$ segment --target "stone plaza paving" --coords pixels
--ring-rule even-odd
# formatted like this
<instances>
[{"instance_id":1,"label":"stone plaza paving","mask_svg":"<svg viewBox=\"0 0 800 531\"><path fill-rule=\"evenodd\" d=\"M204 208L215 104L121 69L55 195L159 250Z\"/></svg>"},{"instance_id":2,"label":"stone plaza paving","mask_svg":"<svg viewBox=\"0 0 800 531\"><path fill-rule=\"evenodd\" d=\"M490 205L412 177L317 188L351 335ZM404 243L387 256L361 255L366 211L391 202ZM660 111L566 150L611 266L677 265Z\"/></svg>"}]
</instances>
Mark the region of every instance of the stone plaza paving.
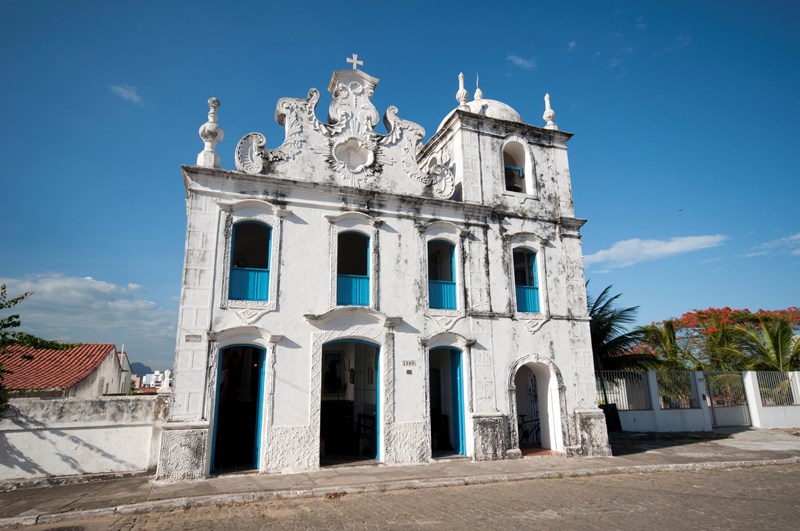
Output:
<instances>
[{"instance_id":1,"label":"stone plaza paving","mask_svg":"<svg viewBox=\"0 0 800 531\"><path fill-rule=\"evenodd\" d=\"M800 486L800 464L735 469L668 472L539 480L454 487L270 501L100 517L70 522L19 528L36 529L138 530L143 529L397 529L670 529L690 528L711 529L796 529L800 505L796 495Z\"/></svg>"},{"instance_id":2,"label":"stone plaza paving","mask_svg":"<svg viewBox=\"0 0 800 531\"><path fill-rule=\"evenodd\" d=\"M17 489L0 493L0 526L36 526L43 529L70 528L104 529L187 528L406 528L466 526L483 528L536 527L610 527L623 515L662 520L619 520L621 527L670 527L667 523L691 525L689 518L697 519L697 526L728 528L758 521L761 527L783 528L787 514L799 515L795 494L800 480L800 438L781 431L749 429L663 440L628 435L613 441L616 457L600 458L529 457L520 460L476 463L464 460L403 467L367 466L337 467L310 473L277 476L253 474L230 475L203 481L162 484L147 476L69 485ZM547 514L556 519L547 525Z\"/></svg>"}]
</instances>

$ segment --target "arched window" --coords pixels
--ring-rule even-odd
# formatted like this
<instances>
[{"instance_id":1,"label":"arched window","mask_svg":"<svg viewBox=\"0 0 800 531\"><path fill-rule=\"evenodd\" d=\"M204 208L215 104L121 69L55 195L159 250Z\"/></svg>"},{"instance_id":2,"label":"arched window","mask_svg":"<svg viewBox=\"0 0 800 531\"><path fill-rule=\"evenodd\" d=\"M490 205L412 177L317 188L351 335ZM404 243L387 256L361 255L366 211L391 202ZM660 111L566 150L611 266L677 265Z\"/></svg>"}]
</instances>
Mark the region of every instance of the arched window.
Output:
<instances>
[{"instance_id":1,"label":"arched window","mask_svg":"<svg viewBox=\"0 0 800 531\"><path fill-rule=\"evenodd\" d=\"M270 267L271 228L267 225L259 222L249 221L243 221L234 224L233 229L229 291L229 300L240 300L267 301L269 297Z\"/></svg>"},{"instance_id":2,"label":"arched window","mask_svg":"<svg viewBox=\"0 0 800 531\"><path fill-rule=\"evenodd\" d=\"M517 142L510 142L504 147L503 154L503 158L505 181L505 190L513 192L526 193L525 157L525 153L522 145Z\"/></svg>"},{"instance_id":3,"label":"arched window","mask_svg":"<svg viewBox=\"0 0 800 531\"><path fill-rule=\"evenodd\" d=\"M362 233L354 231L346 231L338 234L337 269L337 305L370 306L370 288L369 265L370 238Z\"/></svg>"},{"instance_id":4,"label":"arched window","mask_svg":"<svg viewBox=\"0 0 800 531\"><path fill-rule=\"evenodd\" d=\"M540 312L536 259L536 254L528 249L521 248L513 250L514 275L517 311L520 312Z\"/></svg>"},{"instance_id":5,"label":"arched window","mask_svg":"<svg viewBox=\"0 0 800 531\"><path fill-rule=\"evenodd\" d=\"M429 290L429 307L433 309L440 309L453 310L457 308L456 299L455 264L454 260L455 248L453 244L444 240L430 240L428 244L428 268Z\"/></svg>"}]
</instances>

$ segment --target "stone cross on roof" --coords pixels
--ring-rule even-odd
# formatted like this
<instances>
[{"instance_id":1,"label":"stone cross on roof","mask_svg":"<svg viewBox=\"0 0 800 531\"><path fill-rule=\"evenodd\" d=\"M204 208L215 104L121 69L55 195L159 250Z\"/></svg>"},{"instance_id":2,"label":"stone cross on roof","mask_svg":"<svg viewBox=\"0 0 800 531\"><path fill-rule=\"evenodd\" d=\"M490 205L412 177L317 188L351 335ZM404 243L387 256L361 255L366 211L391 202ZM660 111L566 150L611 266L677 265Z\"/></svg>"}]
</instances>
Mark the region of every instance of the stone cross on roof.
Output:
<instances>
[{"instance_id":1,"label":"stone cross on roof","mask_svg":"<svg viewBox=\"0 0 800 531\"><path fill-rule=\"evenodd\" d=\"M359 66L363 66L364 62L358 60L358 55L354 53L353 55L352 53L352 58L347 58L346 61L353 64L353 70L357 70Z\"/></svg>"}]
</instances>

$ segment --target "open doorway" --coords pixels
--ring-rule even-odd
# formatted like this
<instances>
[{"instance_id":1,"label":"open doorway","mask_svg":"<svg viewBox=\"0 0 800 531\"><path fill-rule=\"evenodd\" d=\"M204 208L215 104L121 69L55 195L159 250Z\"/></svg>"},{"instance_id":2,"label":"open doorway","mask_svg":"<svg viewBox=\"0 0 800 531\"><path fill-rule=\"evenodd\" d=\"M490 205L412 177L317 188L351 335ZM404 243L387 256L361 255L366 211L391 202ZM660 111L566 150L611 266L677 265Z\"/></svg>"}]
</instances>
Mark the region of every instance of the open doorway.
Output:
<instances>
[{"instance_id":1,"label":"open doorway","mask_svg":"<svg viewBox=\"0 0 800 531\"><path fill-rule=\"evenodd\" d=\"M378 373L379 349L375 344L352 340L342 340L324 344L322 351L322 376L320 430L320 465L327 466L365 461L371 462L379 459L380 428L379 385Z\"/></svg>"},{"instance_id":2,"label":"open doorway","mask_svg":"<svg viewBox=\"0 0 800 531\"><path fill-rule=\"evenodd\" d=\"M536 374L528 366L522 366L516 374L515 379L519 445L520 449L541 447L541 430L539 408L539 395Z\"/></svg>"},{"instance_id":3,"label":"open doorway","mask_svg":"<svg viewBox=\"0 0 800 531\"><path fill-rule=\"evenodd\" d=\"M459 350L450 348L436 348L429 351L430 414L431 424L431 442L432 456L437 457L451 455L465 455L466 451L464 421L464 410L462 364L462 355Z\"/></svg>"},{"instance_id":4,"label":"open doorway","mask_svg":"<svg viewBox=\"0 0 800 531\"><path fill-rule=\"evenodd\" d=\"M215 419L211 472L222 473L253 469L257 469L259 465L259 451L262 420L263 384L263 371L265 363L265 350L250 346L232 346L221 351Z\"/></svg>"},{"instance_id":5,"label":"open doorway","mask_svg":"<svg viewBox=\"0 0 800 531\"><path fill-rule=\"evenodd\" d=\"M547 364L539 362L530 362L520 366L514 375L515 401L518 442L522 455L547 455L563 451L563 446L559 387L557 377Z\"/></svg>"}]
</instances>

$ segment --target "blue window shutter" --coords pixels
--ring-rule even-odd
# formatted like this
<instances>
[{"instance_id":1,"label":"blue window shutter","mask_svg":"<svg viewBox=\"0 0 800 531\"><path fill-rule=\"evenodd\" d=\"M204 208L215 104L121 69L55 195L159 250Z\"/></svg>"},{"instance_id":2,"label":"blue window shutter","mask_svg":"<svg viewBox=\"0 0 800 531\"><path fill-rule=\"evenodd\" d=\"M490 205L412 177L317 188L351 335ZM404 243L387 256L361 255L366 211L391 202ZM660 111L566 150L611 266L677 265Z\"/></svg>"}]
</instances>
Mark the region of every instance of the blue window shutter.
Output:
<instances>
[{"instance_id":1,"label":"blue window shutter","mask_svg":"<svg viewBox=\"0 0 800 531\"><path fill-rule=\"evenodd\" d=\"M526 249L514 252L516 308L520 312L539 312L539 297L537 263L536 253ZM524 273L521 275L516 274L521 268Z\"/></svg>"},{"instance_id":2,"label":"blue window shutter","mask_svg":"<svg viewBox=\"0 0 800 531\"><path fill-rule=\"evenodd\" d=\"M437 309L453 310L457 309L456 274L455 265L455 246L449 242L441 240L434 240L428 242L429 308ZM448 250L446 258L449 262L446 266L442 257L444 249ZM436 244L437 249L432 252L431 245ZM441 270L448 266L447 273Z\"/></svg>"},{"instance_id":3,"label":"blue window shutter","mask_svg":"<svg viewBox=\"0 0 800 531\"><path fill-rule=\"evenodd\" d=\"M370 280L369 276L348 275L341 274L337 276L337 305L365 306L369 306L370 286Z\"/></svg>"},{"instance_id":4,"label":"blue window shutter","mask_svg":"<svg viewBox=\"0 0 800 531\"><path fill-rule=\"evenodd\" d=\"M337 262L336 305L359 306L370 306L370 255L371 243L369 237L356 231L347 231L339 234L337 245L339 245Z\"/></svg>"},{"instance_id":5,"label":"blue window shutter","mask_svg":"<svg viewBox=\"0 0 800 531\"><path fill-rule=\"evenodd\" d=\"M433 309L441 309L452 310L457 309L456 302L456 282L429 280L429 306Z\"/></svg>"},{"instance_id":6,"label":"blue window shutter","mask_svg":"<svg viewBox=\"0 0 800 531\"><path fill-rule=\"evenodd\" d=\"M257 222L244 221L235 224L233 228L231 247L231 258L229 278L229 299L236 300L269 301L269 293L272 229L267 225ZM236 240L239 229L243 229L246 225L251 230L261 231L258 235L259 245L243 248L242 257ZM259 226L255 230L251 226ZM253 237L252 231L249 236Z\"/></svg>"}]
</instances>

